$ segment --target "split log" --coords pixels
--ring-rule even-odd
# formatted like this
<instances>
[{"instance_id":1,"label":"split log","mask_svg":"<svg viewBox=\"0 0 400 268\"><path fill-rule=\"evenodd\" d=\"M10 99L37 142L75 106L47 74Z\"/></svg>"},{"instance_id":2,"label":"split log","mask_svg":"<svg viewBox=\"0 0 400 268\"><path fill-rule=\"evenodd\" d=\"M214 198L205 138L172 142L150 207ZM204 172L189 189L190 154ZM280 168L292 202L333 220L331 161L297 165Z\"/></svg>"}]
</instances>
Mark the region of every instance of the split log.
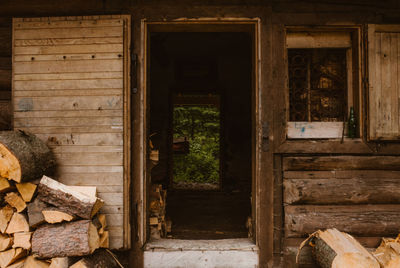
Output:
<instances>
[{"instance_id":1,"label":"split log","mask_svg":"<svg viewBox=\"0 0 400 268\"><path fill-rule=\"evenodd\" d=\"M103 201L95 196L90 196L77 191L70 187L45 176L44 175L40 182L38 189L38 198L43 201L59 208L64 211L73 215L76 215L84 219L91 219L98 211L104 203Z\"/></svg>"},{"instance_id":2,"label":"split log","mask_svg":"<svg viewBox=\"0 0 400 268\"><path fill-rule=\"evenodd\" d=\"M93 219L93 223L96 227L98 229L98 233L101 234L103 234L104 231L107 226L106 219L106 215L104 214L97 214Z\"/></svg>"},{"instance_id":3,"label":"split log","mask_svg":"<svg viewBox=\"0 0 400 268\"><path fill-rule=\"evenodd\" d=\"M28 204L28 210L27 208L28 214L29 226L34 227L35 227L45 222L44 215L43 217L42 211L49 207L48 206L45 202L43 202L38 198L37 197L34 201L34 202Z\"/></svg>"},{"instance_id":4,"label":"split log","mask_svg":"<svg viewBox=\"0 0 400 268\"><path fill-rule=\"evenodd\" d=\"M9 181L6 178L0 177L0 193L6 192L13 188Z\"/></svg>"},{"instance_id":5,"label":"split log","mask_svg":"<svg viewBox=\"0 0 400 268\"><path fill-rule=\"evenodd\" d=\"M25 268L28 266L25 266L25 260L27 259L22 259L18 260L12 264L6 267L9 268Z\"/></svg>"},{"instance_id":6,"label":"split log","mask_svg":"<svg viewBox=\"0 0 400 268\"><path fill-rule=\"evenodd\" d=\"M49 267L50 268L68 268L69 266L69 258L67 257L61 257L63 258L58 257L57 258L53 258L51 259L51 263Z\"/></svg>"},{"instance_id":7,"label":"split log","mask_svg":"<svg viewBox=\"0 0 400 268\"><path fill-rule=\"evenodd\" d=\"M25 202L31 202L32 199L37 187L38 186L32 183L17 183L16 186L17 189L20 194Z\"/></svg>"},{"instance_id":8,"label":"split log","mask_svg":"<svg viewBox=\"0 0 400 268\"><path fill-rule=\"evenodd\" d=\"M17 209L17 212L21 212L26 209L26 204L22 198L19 194L14 192L9 192L11 193L7 193L5 197L5 200L8 204Z\"/></svg>"},{"instance_id":9,"label":"split log","mask_svg":"<svg viewBox=\"0 0 400 268\"><path fill-rule=\"evenodd\" d=\"M31 240L32 232L22 232L18 233L14 233L14 242L12 247L15 248L23 248L29 250L31 249Z\"/></svg>"},{"instance_id":10,"label":"split log","mask_svg":"<svg viewBox=\"0 0 400 268\"><path fill-rule=\"evenodd\" d=\"M151 150L149 158L150 158L150 160L157 163L159 160L159 151L157 150Z\"/></svg>"},{"instance_id":11,"label":"split log","mask_svg":"<svg viewBox=\"0 0 400 268\"><path fill-rule=\"evenodd\" d=\"M115 256L108 250L104 250L100 249L94 252L94 254L85 257L70 267L71 268L94 268L98 267L117 268L121 268L123 267L119 262Z\"/></svg>"},{"instance_id":12,"label":"split log","mask_svg":"<svg viewBox=\"0 0 400 268\"><path fill-rule=\"evenodd\" d=\"M12 247L13 242L12 238L6 235L0 234L0 251L4 251Z\"/></svg>"},{"instance_id":13,"label":"split log","mask_svg":"<svg viewBox=\"0 0 400 268\"><path fill-rule=\"evenodd\" d=\"M33 234L32 241L32 252L42 258L64 257L73 256L81 256L90 254L99 247L99 238L96 227L88 220L82 220L73 222L51 225L47 224L39 227Z\"/></svg>"},{"instance_id":14,"label":"split log","mask_svg":"<svg viewBox=\"0 0 400 268\"><path fill-rule=\"evenodd\" d=\"M68 185L68 187L74 191L76 191L89 196L97 196L97 187L93 186L74 186Z\"/></svg>"},{"instance_id":15,"label":"split log","mask_svg":"<svg viewBox=\"0 0 400 268\"><path fill-rule=\"evenodd\" d=\"M71 215L67 213L60 211L57 210L53 208L48 208L44 210L43 209L42 213L46 222L51 224L58 223L65 221L69 222L74 219L74 216Z\"/></svg>"},{"instance_id":16,"label":"split log","mask_svg":"<svg viewBox=\"0 0 400 268\"><path fill-rule=\"evenodd\" d=\"M318 231L312 234L308 239L304 241L300 247L298 255L299 255L303 246L310 242L310 244L313 248L313 255L316 261L320 266L322 268L341 268L345 267L360 268L380 268L378 261L356 240L348 234L341 232L336 229L329 229L325 231ZM296 261L298 262L298 257Z\"/></svg>"},{"instance_id":17,"label":"split log","mask_svg":"<svg viewBox=\"0 0 400 268\"><path fill-rule=\"evenodd\" d=\"M102 248L109 248L109 233L108 231L104 231L101 235L100 233L100 243L99 247Z\"/></svg>"},{"instance_id":18,"label":"split log","mask_svg":"<svg viewBox=\"0 0 400 268\"><path fill-rule=\"evenodd\" d=\"M172 231L172 220L168 219L166 221L166 225L165 229L167 233L171 233Z\"/></svg>"},{"instance_id":19,"label":"split log","mask_svg":"<svg viewBox=\"0 0 400 268\"><path fill-rule=\"evenodd\" d=\"M373 254L378 261L381 265L383 267L400 267L400 266L391 266L398 262L400 258L400 234L396 239L388 238L383 238L381 243L379 247L375 250Z\"/></svg>"},{"instance_id":20,"label":"split log","mask_svg":"<svg viewBox=\"0 0 400 268\"><path fill-rule=\"evenodd\" d=\"M47 268L51 265L50 264L44 261L39 260L37 259L33 256L28 256L25 261L25 266L23 267L36 268Z\"/></svg>"},{"instance_id":21,"label":"split log","mask_svg":"<svg viewBox=\"0 0 400 268\"><path fill-rule=\"evenodd\" d=\"M149 222L150 225L158 225L159 222L158 217L150 217Z\"/></svg>"},{"instance_id":22,"label":"split log","mask_svg":"<svg viewBox=\"0 0 400 268\"><path fill-rule=\"evenodd\" d=\"M385 268L396 268L400 267L400 256L397 256L397 257L393 259L390 261L389 262Z\"/></svg>"},{"instance_id":23,"label":"split log","mask_svg":"<svg viewBox=\"0 0 400 268\"><path fill-rule=\"evenodd\" d=\"M17 212L15 213L14 213L11 219L5 232L9 234L20 232L29 232L29 225L24 215Z\"/></svg>"},{"instance_id":24,"label":"split log","mask_svg":"<svg viewBox=\"0 0 400 268\"><path fill-rule=\"evenodd\" d=\"M0 210L0 232L4 234L10 221L14 213L14 211L12 207L8 205L7 205L1 209Z\"/></svg>"},{"instance_id":25,"label":"split log","mask_svg":"<svg viewBox=\"0 0 400 268\"><path fill-rule=\"evenodd\" d=\"M16 248L16 249L13 248L3 252L0 252L0 267L3 268L7 267L11 264L15 262L17 260L25 256L26 256L26 252L24 249L20 248ZM29 267L31 266L26 266Z\"/></svg>"},{"instance_id":26,"label":"split log","mask_svg":"<svg viewBox=\"0 0 400 268\"><path fill-rule=\"evenodd\" d=\"M18 131L4 131L0 132L0 176L18 182L34 180L43 176L44 174L51 175L54 170L56 162L52 153L45 143L34 135L20 130Z\"/></svg>"}]
</instances>

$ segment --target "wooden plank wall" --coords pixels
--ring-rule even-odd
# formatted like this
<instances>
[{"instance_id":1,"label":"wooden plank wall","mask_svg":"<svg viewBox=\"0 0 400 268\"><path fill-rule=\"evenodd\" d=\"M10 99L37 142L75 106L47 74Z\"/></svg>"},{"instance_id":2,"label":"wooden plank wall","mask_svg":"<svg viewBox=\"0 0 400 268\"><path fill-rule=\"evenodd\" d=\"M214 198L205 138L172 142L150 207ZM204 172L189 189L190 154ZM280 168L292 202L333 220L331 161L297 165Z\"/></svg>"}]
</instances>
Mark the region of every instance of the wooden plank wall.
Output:
<instances>
[{"instance_id":1,"label":"wooden plank wall","mask_svg":"<svg viewBox=\"0 0 400 268\"><path fill-rule=\"evenodd\" d=\"M369 129L370 138L374 140L379 139L386 139L391 140L396 139L400 139L400 107L399 103L400 89L400 70L399 66L400 52L400 27L395 25L387 28L379 25L369 25L369 81L370 85L369 96L369 102L370 106L369 115L370 120Z\"/></svg>"},{"instance_id":2,"label":"wooden plank wall","mask_svg":"<svg viewBox=\"0 0 400 268\"><path fill-rule=\"evenodd\" d=\"M353 235L368 248L376 247L379 243L382 236L389 237L397 236L400 228L400 158L396 156L314 156L284 157L282 165L283 175L284 233L284 251L288 256L297 253L296 249L304 238L318 229L335 228ZM308 248L302 254L303 267L311 266L312 262Z\"/></svg>"},{"instance_id":3,"label":"wooden plank wall","mask_svg":"<svg viewBox=\"0 0 400 268\"><path fill-rule=\"evenodd\" d=\"M0 100L10 100L11 98L11 41L10 43L11 37L11 18L0 18Z\"/></svg>"},{"instance_id":4,"label":"wooden plank wall","mask_svg":"<svg viewBox=\"0 0 400 268\"><path fill-rule=\"evenodd\" d=\"M12 114L11 105L11 41L11 18L0 18L0 130L7 130L11 128L11 112Z\"/></svg>"},{"instance_id":5,"label":"wooden plank wall","mask_svg":"<svg viewBox=\"0 0 400 268\"><path fill-rule=\"evenodd\" d=\"M97 186L99 196L106 202L101 211L107 215L110 232L110 246L115 249L123 247L123 199L124 172L123 165L124 134L123 130L124 110L123 96L124 88L124 21L120 16L92 16L90 17L71 17L20 19L14 19L13 28L13 79L14 125L15 129L23 129L36 134L52 148L58 162L58 177L60 181L69 185L84 185Z\"/></svg>"}]
</instances>

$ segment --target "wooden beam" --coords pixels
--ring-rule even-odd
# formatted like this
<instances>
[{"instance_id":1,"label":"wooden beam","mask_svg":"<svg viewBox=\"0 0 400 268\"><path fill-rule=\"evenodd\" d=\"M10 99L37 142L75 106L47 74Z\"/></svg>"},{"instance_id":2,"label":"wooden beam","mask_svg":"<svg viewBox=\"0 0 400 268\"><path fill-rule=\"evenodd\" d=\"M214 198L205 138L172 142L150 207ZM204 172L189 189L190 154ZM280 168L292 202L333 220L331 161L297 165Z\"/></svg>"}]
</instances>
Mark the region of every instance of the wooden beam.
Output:
<instances>
[{"instance_id":1,"label":"wooden beam","mask_svg":"<svg viewBox=\"0 0 400 268\"><path fill-rule=\"evenodd\" d=\"M400 205L354 205L350 206L336 205L329 205L319 206L305 205L301 206L285 206L285 237L304 237L320 229L332 228L336 228L341 231L346 232L355 236L396 236L400 227Z\"/></svg>"}]
</instances>

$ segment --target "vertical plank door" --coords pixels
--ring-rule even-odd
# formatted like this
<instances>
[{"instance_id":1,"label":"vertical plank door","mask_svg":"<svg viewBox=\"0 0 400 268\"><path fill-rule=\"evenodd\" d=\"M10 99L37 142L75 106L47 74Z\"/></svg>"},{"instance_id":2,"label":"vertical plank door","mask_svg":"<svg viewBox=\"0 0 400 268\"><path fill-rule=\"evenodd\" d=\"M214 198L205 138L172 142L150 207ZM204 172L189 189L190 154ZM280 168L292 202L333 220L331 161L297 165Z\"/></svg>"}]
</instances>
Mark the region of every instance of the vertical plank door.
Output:
<instances>
[{"instance_id":1,"label":"vertical plank door","mask_svg":"<svg viewBox=\"0 0 400 268\"><path fill-rule=\"evenodd\" d=\"M400 140L400 107L399 103L400 89L400 25L368 25L368 43L369 83L369 139L374 140Z\"/></svg>"},{"instance_id":2,"label":"vertical plank door","mask_svg":"<svg viewBox=\"0 0 400 268\"><path fill-rule=\"evenodd\" d=\"M129 16L120 15L110 16L51 17L41 18L14 18L13 23L13 59L12 81L13 85L14 129L21 129L34 133L47 143L54 151L58 164L57 179L63 183L73 185L97 186L98 194L106 203L101 212L107 215L110 233L110 245L112 249L129 248L129 209L128 205L129 145L129 66L130 20Z\"/></svg>"}]
</instances>

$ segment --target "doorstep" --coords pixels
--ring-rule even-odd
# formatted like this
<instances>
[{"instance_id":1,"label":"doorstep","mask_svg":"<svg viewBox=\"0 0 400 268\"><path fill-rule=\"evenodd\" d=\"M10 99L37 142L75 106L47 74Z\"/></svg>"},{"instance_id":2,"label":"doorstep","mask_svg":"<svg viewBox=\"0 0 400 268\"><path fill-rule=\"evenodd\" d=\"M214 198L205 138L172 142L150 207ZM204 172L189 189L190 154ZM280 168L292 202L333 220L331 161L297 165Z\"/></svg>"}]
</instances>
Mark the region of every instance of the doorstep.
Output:
<instances>
[{"instance_id":1,"label":"doorstep","mask_svg":"<svg viewBox=\"0 0 400 268\"><path fill-rule=\"evenodd\" d=\"M227 268L254 268L258 267L258 248L250 239L245 238L241 239L202 240L159 239L150 241L145 245L144 252L144 268L183 268L187 267L194 268L222 267Z\"/></svg>"}]
</instances>

